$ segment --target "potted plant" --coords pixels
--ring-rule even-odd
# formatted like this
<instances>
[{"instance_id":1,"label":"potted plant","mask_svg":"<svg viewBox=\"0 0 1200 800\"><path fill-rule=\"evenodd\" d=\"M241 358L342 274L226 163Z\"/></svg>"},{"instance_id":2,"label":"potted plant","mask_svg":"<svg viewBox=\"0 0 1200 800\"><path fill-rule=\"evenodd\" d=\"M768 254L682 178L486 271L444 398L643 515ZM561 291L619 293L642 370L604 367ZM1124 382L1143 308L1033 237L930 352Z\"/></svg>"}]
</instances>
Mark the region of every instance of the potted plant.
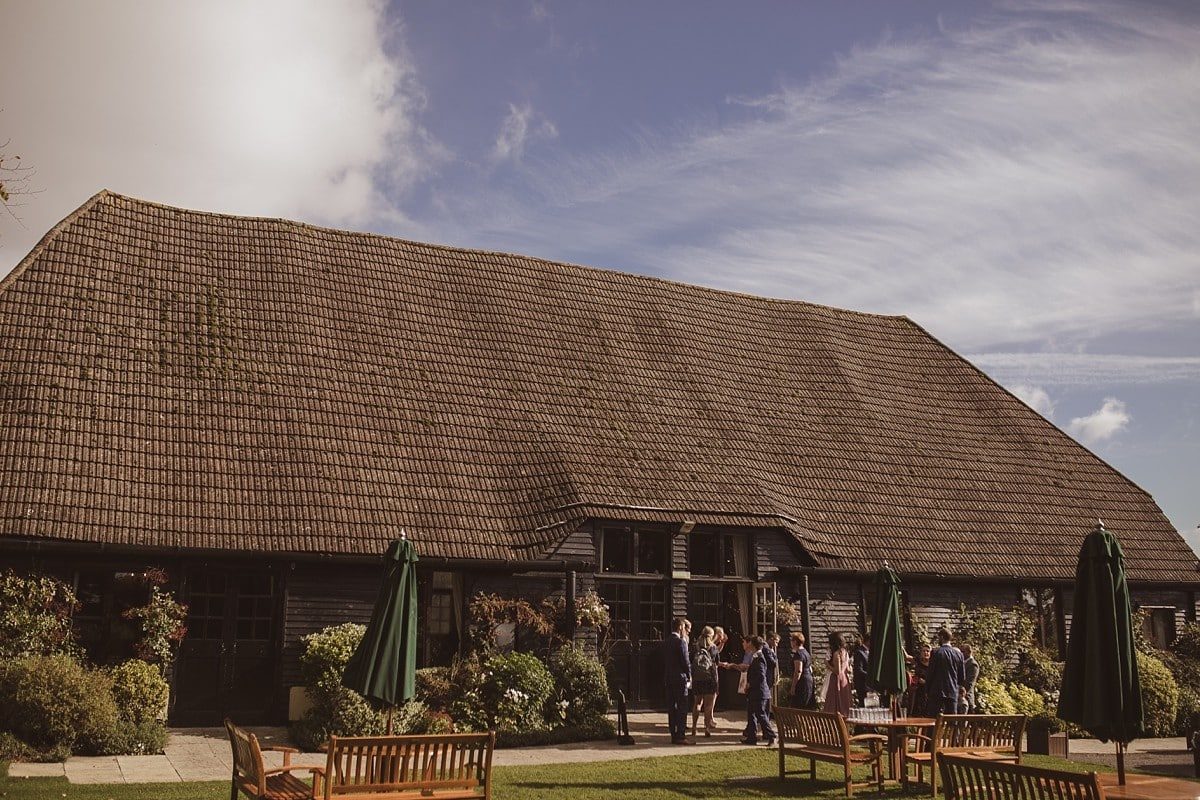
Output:
<instances>
[{"instance_id":1,"label":"potted plant","mask_svg":"<svg viewBox=\"0 0 1200 800\"><path fill-rule=\"evenodd\" d=\"M1069 740L1064 721L1049 713L1042 713L1031 717L1026 726L1027 740L1027 752L1032 754L1049 755L1066 759L1068 755L1068 744Z\"/></svg>"}]
</instances>

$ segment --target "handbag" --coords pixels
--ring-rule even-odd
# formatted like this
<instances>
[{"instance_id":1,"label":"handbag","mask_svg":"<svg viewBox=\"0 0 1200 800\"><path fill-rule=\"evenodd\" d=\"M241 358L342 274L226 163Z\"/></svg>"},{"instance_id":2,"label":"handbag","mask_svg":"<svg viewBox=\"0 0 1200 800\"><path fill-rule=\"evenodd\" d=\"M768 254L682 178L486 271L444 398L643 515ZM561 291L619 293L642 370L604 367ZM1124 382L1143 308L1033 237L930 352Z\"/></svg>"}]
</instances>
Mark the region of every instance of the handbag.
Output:
<instances>
[{"instance_id":1,"label":"handbag","mask_svg":"<svg viewBox=\"0 0 1200 800\"><path fill-rule=\"evenodd\" d=\"M739 681L737 690L739 694L746 694L748 691L748 676L746 672L741 672L739 676Z\"/></svg>"}]
</instances>

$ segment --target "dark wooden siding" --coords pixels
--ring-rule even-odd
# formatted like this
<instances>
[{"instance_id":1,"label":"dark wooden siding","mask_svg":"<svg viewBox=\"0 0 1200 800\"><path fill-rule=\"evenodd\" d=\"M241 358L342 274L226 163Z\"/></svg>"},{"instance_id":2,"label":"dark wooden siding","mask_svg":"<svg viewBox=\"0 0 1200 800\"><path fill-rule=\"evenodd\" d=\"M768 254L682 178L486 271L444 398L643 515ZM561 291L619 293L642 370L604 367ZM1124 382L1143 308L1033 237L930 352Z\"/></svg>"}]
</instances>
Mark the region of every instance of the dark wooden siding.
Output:
<instances>
[{"instance_id":1,"label":"dark wooden siding","mask_svg":"<svg viewBox=\"0 0 1200 800\"><path fill-rule=\"evenodd\" d=\"M297 564L287 577L284 610L284 636L282 652L282 678L284 686L302 685L299 662L302 650L301 637L329 626L350 622L365 624L369 619L379 585L380 569L374 565L358 567L317 564Z\"/></svg>"},{"instance_id":2,"label":"dark wooden siding","mask_svg":"<svg viewBox=\"0 0 1200 800\"><path fill-rule=\"evenodd\" d=\"M1187 593L1183 591L1162 590L1138 588L1131 590L1131 598L1135 606L1156 606L1160 607L1169 606L1175 608L1175 623L1177 632L1182 631L1183 627L1187 622L1185 610L1188 603Z\"/></svg>"},{"instance_id":3,"label":"dark wooden siding","mask_svg":"<svg viewBox=\"0 0 1200 800\"><path fill-rule=\"evenodd\" d=\"M851 633L858 629L858 585L856 581L814 578L810 581L810 628L811 638L809 650L815 660L824 663L829 657L828 637L832 632Z\"/></svg>"},{"instance_id":4,"label":"dark wooden siding","mask_svg":"<svg viewBox=\"0 0 1200 800\"><path fill-rule=\"evenodd\" d=\"M803 566L797 552L797 547L790 534L782 530L763 530L754 533L754 541L757 576L764 579L771 579L780 567L796 567Z\"/></svg>"}]
</instances>

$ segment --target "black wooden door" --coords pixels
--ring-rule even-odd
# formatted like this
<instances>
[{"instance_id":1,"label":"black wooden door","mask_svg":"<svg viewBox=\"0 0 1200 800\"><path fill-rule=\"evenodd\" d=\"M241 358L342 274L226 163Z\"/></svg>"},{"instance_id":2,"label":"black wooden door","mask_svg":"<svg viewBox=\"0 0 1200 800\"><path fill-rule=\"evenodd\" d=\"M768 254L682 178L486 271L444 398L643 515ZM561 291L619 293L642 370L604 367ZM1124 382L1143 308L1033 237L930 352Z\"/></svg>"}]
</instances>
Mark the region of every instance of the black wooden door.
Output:
<instances>
[{"instance_id":1,"label":"black wooden door","mask_svg":"<svg viewBox=\"0 0 1200 800\"><path fill-rule=\"evenodd\" d=\"M174 680L175 698L171 722L181 725L217 725L226 715L239 723L255 724L268 721L275 696L276 627L274 579L269 572L209 567L191 571L187 579L185 596L188 607L188 633L181 647Z\"/></svg>"},{"instance_id":2,"label":"black wooden door","mask_svg":"<svg viewBox=\"0 0 1200 800\"><path fill-rule=\"evenodd\" d=\"M613 582L598 583L599 592L609 606L612 623L604 644L608 650L610 691L623 690L630 705L645 707L662 707L665 701L664 670L664 637L668 630L667 586L660 582Z\"/></svg>"}]
</instances>

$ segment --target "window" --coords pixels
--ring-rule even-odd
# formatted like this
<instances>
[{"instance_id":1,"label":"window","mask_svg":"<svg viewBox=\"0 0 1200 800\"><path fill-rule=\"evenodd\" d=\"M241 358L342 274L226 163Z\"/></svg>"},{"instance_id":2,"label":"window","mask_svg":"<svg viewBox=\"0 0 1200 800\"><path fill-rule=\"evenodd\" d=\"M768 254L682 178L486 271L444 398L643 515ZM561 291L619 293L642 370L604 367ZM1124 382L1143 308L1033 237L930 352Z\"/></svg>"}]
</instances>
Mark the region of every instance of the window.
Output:
<instances>
[{"instance_id":1,"label":"window","mask_svg":"<svg viewBox=\"0 0 1200 800\"><path fill-rule=\"evenodd\" d=\"M452 588L452 575L447 572L435 572L432 576L432 590L428 612L427 622L429 634L435 636L448 636L453 633L454 625L453 593Z\"/></svg>"},{"instance_id":2,"label":"window","mask_svg":"<svg viewBox=\"0 0 1200 800\"><path fill-rule=\"evenodd\" d=\"M1158 649L1166 650L1176 637L1176 609L1172 607L1148 607L1142 606L1142 610L1146 612L1143 618L1143 631L1148 641Z\"/></svg>"},{"instance_id":3,"label":"window","mask_svg":"<svg viewBox=\"0 0 1200 800\"><path fill-rule=\"evenodd\" d=\"M737 578L747 578L751 577L749 538L747 534L702 532L691 534L689 542L689 569L693 576Z\"/></svg>"},{"instance_id":4,"label":"window","mask_svg":"<svg viewBox=\"0 0 1200 800\"><path fill-rule=\"evenodd\" d=\"M607 573L642 574L666 574L670 569L670 540L663 532L638 530L629 528L605 528L602 534L601 549L601 571Z\"/></svg>"}]
</instances>

